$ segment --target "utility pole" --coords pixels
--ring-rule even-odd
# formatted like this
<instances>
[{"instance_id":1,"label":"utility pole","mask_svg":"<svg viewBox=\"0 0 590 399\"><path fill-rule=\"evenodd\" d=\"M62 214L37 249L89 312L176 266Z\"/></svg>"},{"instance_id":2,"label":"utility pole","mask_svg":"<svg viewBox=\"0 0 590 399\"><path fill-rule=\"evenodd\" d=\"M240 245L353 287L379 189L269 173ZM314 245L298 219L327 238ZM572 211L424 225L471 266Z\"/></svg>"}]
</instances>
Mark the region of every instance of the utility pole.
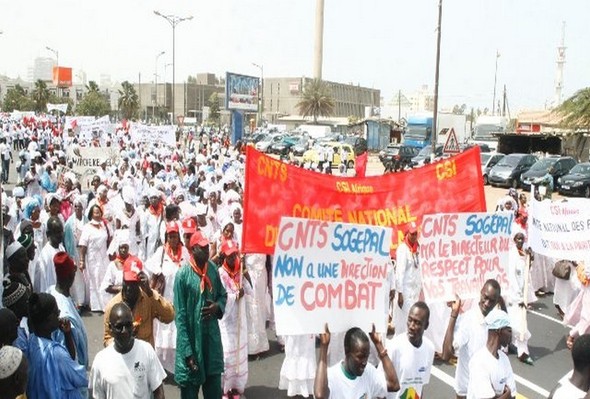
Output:
<instances>
[{"instance_id":1,"label":"utility pole","mask_svg":"<svg viewBox=\"0 0 590 399\"><path fill-rule=\"evenodd\" d=\"M166 51L161 51L161 52L157 54L155 61L155 72L154 76L155 88L155 97L154 106L152 110L152 118L155 119L156 113L156 108L158 108L158 112L159 111L158 102L158 84L157 80L158 76L158 61L159 57L166 53L164 52ZM159 117L159 112L158 113L158 119Z\"/></svg>"},{"instance_id":2,"label":"utility pole","mask_svg":"<svg viewBox=\"0 0 590 399\"><path fill-rule=\"evenodd\" d=\"M431 142L432 150L431 157L434 157L436 150L437 138L437 134L438 102L439 80L440 54L441 33L442 13L442 0L439 0L438 7L438 15L437 38L436 56L435 71L435 80L434 97L434 101L433 126L431 134Z\"/></svg>"},{"instance_id":3,"label":"utility pole","mask_svg":"<svg viewBox=\"0 0 590 399\"><path fill-rule=\"evenodd\" d=\"M313 75L314 79L322 80L323 49L323 40L324 18L324 0L316 0L315 40L314 53L314 64Z\"/></svg>"},{"instance_id":4,"label":"utility pole","mask_svg":"<svg viewBox=\"0 0 590 399\"><path fill-rule=\"evenodd\" d=\"M402 89L398 90L398 123L402 122L401 121L401 90Z\"/></svg>"}]
</instances>

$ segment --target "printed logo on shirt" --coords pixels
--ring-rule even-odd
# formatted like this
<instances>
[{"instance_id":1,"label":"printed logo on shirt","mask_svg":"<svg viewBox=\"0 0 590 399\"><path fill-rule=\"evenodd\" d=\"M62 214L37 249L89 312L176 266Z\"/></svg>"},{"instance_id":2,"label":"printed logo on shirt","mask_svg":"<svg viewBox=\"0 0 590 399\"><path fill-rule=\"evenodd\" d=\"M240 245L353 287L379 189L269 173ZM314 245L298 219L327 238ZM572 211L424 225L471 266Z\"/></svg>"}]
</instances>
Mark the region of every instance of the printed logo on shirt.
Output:
<instances>
[{"instance_id":1,"label":"printed logo on shirt","mask_svg":"<svg viewBox=\"0 0 590 399\"><path fill-rule=\"evenodd\" d=\"M400 397L400 399L420 399L419 395L413 387L410 387L406 389Z\"/></svg>"},{"instance_id":2,"label":"printed logo on shirt","mask_svg":"<svg viewBox=\"0 0 590 399\"><path fill-rule=\"evenodd\" d=\"M426 367L424 366L423 366L419 368L418 371L419 372L421 373L426 371Z\"/></svg>"},{"instance_id":3,"label":"printed logo on shirt","mask_svg":"<svg viewBox=\"0 0 590 399\"><path fill-rule=\"evenodd\" d=\"M145 377L146 368L144 364L139 361L134 364L134 373L136 381L140 381L144 379Z\"/></svg>"}]
</instances>

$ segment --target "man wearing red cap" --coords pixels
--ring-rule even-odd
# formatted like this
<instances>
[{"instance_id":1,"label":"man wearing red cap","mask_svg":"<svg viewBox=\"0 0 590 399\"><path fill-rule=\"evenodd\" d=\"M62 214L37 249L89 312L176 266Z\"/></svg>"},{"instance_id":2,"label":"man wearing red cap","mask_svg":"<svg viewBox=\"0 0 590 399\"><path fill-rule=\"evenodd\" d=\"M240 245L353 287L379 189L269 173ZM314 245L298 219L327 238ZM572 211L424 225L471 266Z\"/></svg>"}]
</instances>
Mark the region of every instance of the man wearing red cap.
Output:
<instances>
[{"instance_id":1,"label":"man wearing red cap","mask_svg":"<svg viewBox=\"0 0 590 399\"><path fill-rule=\"evenodd\" d=\"M190 246L190 240L192 236L197 230L197 224L196 220L192 217L186 217L182 222L182 235L184 244L186 248L190 251L191 247Z\"/></svg>"},{"instance_id":2,"label":"man wearing red cap","mask_svg":"<svg viewBox=\"0 0 590 399\"><path fill-rule=\"evenodd\" d=\"M109 319L111 310L115 303L124 302L132 309L133 317L136 330L136 337L149 343L154 347L153 319L158 319L160 322L167 323L173 322L175 313L173 305L156 291L151 289L149 283L147 275L143 271L143 265L140 259L134 256L129 256L123 266L123 284L122 291L113 298L106 306L104 316L104 345L107 346L112 340L109 325Z\"/></svg>"},{"instance_id":3,"label":"man wearing red cap","mask_svg":"<svg viewBox=\"0 0 590 399\"><path fill-rule=\"evenodd\" d=\"M222 398L221 374L224 370L223 351L218 320L222 318L226 307L227 295L226 291L222 284L215 264L209 260L209 242L199 230L192 235L190 242L192 257L190 262L184 264L176 275L174 286L174 305L176 312L175 322L177 330L175 372L175 380L179 384L181 392L181 398L196 398L202 387L204 397L210 399L218 399Z\"/></svg>"},{"instance_id":4,"label":"man wearing red cap","mask_svg":"<svg viewBox=\"0 0 590 399\"><path fill-rule=\"evenodd\" d=\"M88 353L88 346L87 333L82 319L73 300L70 295L70 290L74 281L77 268L75 263L65 250L56 253L53 259L53 263L55 267L56 285L49 288L48 293L52 295L55 299L60 312L60 318L69 320L71 327L71 336L75 347L76 359L79 364L87 368L89 364ZM67 347L66 337L61 329L57 329L52 335L53 339ZM81 391L83 397L87 397L87 391L85 387Z\"/></svg>"}]
</instances>

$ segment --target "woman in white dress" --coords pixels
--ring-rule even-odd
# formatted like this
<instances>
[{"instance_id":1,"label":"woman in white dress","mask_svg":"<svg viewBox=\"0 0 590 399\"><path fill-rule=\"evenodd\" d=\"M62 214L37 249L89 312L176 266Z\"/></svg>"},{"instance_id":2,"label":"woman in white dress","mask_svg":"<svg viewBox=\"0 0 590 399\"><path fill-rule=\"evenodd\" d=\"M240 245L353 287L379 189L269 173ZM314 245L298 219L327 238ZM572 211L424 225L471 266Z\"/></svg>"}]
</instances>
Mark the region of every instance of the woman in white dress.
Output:
<instances>
[{"instance_id":1,"label":"woman in white dress","mask_svg":"<svg viewBox=\"0 0 590 399\"><path fill-rule=\"evenodd\" d=\"M83 196L78 196L73 199L73 212L64 225L64 246L70 257L74 260L75 264L79 264L79 252L78 245L82 230L87 221L84 215L85 201ZM86 290L87 285L85 281L85 274L76 272L73 284L70 291L72 299L78 307L84 306L88 304L88 294Z\"/></svg>"},{"instance_id":2,"label":"woman in white dress","mask_svg":"<svg viewBox=\"0 0 590 399\"><path fill-rule=\"evenodd\" d=\"M100 287L100 292L104 299L104 303L108 304L112 298L122 290L123 276L123 264L130 254L129 238L130 234L128 229L124 229L115 231L114 237L108 250L109 256L115 256L114 260L110 262L108 266Z\"/></svg>"},{"instance_id":3,"label":"woman in white dress","mask_svg":"<svg viewBox=\"0 0 590 399\"><path fill-rule=\"evenodd\" d=\"M163 279L164 283L163 292L159 293L172 303L174 302L174 290L175 276L182 264L189 262L190 256L189 251L182 244L180 240L179 227L178 222L170 222L166 224L165 243L156 249L155 253L148 259L145 265L146 270L152 277L152 282ZM155 349L159 359L165 369L174 374L176 345L176 326L174 321L168 324L164 324L157 320L154 320L154 327ZM153 284L151 288L158 289L157 285Z\"/></svg>"},{"instance_id":4,"label":"woman in white dress","mask_svg":"<svg viewBox=\"0 0 590 399\"><path fill-rule=\"evenodd\" d=\"M292 335L284 336L285 348L285 357L281 368L278 388L282 390L286 390L289 397L300 395L304 397L308 397L313 395L313 388L317 365L316 360L315 335L310 334L304 335Z\"/></svg>"},{"instance_id":5,"label":"woman in white dress","mask_svg":"<svg viewBox=\"0 0 590 399\"><path fill-rule=\"evenodd\" d=\"M139 213L136 210L134 206L135 202L135 196L132 188L126 185L122 190L122 197L124 204L123 208L115 210L115 226L116 230L125 229L129 231L129 252L136 256L140 256L139 249L139 245L141 241L141 234Z\"/></svg>"},{"instance_id":6,"label":"woman in white dress","mask_svg":"<svg viewBox=\"0 0 590 399\"><path fill-rule=\"evenodd\" d=\"M246 312L248 319L248 355L257 355L269 350L269 341L266 330L266 322L268 318L267 309L267 302L269 297L268 288L268 276L266 266L266 259L268 257L264 254L246 254L244 258L245 267L250 277L252 283L253 293L246 297Z\"/></svg>"},{"instance_id":7,"label":"woman in white dress","mask_svg":"<svg viewBox=\"0 0 590 399\"><path fill-rule=\"evenodd\" d=\"M107 251L109 244L110 232L103 218L103 214L99 204L92 205L88 212L88 217L89 221L83 228L79 243L79 249L80 255L79 266L80 270L86 273L91 311L104 311L105 305L104 298L100 292L100 287L108 266L109 260Z\"/></svg>"},{"instance_id":8,"label":"woman in white dress","mask_svg":"<svg viewBox=\"0 0 590 399\"><path fill-rule=\"evenodd\" d=\"M227 302L223 316L219 323L224 356L223 391L228 397L238 397L243 394L248 378L248 322L245 304L244 295L252 296L252 285L247 272L244 276L246 281L242 280L241 267L237 243L227 240L221 248L222 265L219 269L219 275L222 283L227 292Z\"/></svg>"},{"instance_id":9,"label":"woman in white dress","mask_svg":"<svg viewBox=\"0 0 590 399\"><path fill-rule=\"evenodd\" d=\"M530 270L527 257L527 250L524 249L525 236L522 232L518 232L513 236L514 244L510 249L509 254L508 275L509 287L507 295L507 308L511 321L511 326L513 331L512 338L512 342L516 347L519 360L524 363L532 365L533 361L529 354L528 341L531 336L527 326L527 305L536 300L530 281Z\"/></svg>"}]
</instances>

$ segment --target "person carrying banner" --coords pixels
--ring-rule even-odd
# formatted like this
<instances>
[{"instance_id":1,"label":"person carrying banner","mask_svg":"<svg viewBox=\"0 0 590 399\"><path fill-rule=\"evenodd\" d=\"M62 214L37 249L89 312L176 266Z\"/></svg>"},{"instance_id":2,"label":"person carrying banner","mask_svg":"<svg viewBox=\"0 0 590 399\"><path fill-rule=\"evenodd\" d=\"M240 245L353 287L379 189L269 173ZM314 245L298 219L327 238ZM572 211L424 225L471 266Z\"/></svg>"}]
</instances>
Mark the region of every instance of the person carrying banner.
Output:
<instances>
[{"instance_id":1,"label":"person carrying banner","mask_svg":"<svg viewBox=\"0 0 590 399\"><path fill-rule=\"evenodd\" d=\"M423 334L429 326L430 311L428 305L424 302L419 301L413 304L411 308L408 316L406 333L395 336L392 340L388 340L386 344L387 351L394 367L394 371L398 377L400 388L396 393L388 393L386 398L391 399L417 397L423 397L422 391L424 386L429 382L431 370L434 358L434 344ZM381 363L377 369L383 374L383 363Z\"/></svg>"},{"instance_id":2,"label":"person carrying banner","mask_svg":"<svg viewBox=\"0 0 590 399\"><path fill-rule=\"evenodd\" d=\"M422 291L422 282L421 273L419 267L419 257L418 228L415 222L412 222L407 229L404 240L398 247L396 251L396 276L397 304L394 314L394 323L397 335L406 331L406 325L410 307L420 299Z\"/></svg>"},{"instance_id":3,"label":"person carrying banner","mask_svg":"<svg viewBox=\"0 0 590 399\"><path fill-rule=\"evenodd\" d=\"M331 335L326 322L325 332L320 335L320 349L316 376L314 383L314 395L315 399L366 398L384 397L388 392L396 392L401 388L391 360L379 334L376 333L374 323L372 331L369 335L381 360L385 378L380 375L372 364L368 363L370 348L368 335L356 326L346 332L344 339L345 357L341 362L329 368L327 364L327 353Z\"/></svg>"},{"instance_id":4,"label":"person carrying banner","mask_svg":"<svg viewBox=\"0 0 590 399\"><path fill-rule=\"evenodd\" d=\"M455 373L455 390L457 399L462 399L466 398L470 371L469 363L473 355L477 350L485 345L487 338L487 326L484 319L501 301L501 288L498 282L494 279L490 279L485 282L482 288L479 302L479 306L474 306L468 311L461 316L457 326L457 319L458 319L462 303L460 299L455 300L451 307L451 314L448 325L443 344L442 360L448 361L454 353L457 355L457 367Z\"/></svg>"}]
</instances>

